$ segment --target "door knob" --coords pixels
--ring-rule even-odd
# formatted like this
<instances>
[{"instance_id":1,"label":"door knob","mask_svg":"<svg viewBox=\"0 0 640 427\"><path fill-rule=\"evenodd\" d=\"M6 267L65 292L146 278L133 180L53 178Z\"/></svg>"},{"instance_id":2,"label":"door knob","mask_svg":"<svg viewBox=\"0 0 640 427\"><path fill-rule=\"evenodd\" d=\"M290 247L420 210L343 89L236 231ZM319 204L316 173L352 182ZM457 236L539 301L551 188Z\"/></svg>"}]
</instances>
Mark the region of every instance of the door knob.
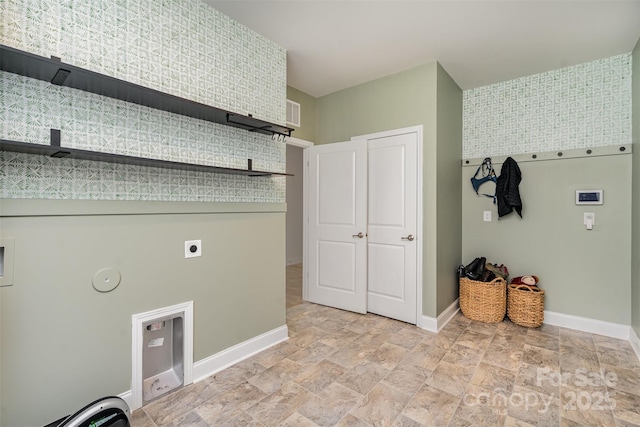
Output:
<instances>
[{"instance_id":1,"label":"door knob","mask_svg":"<svg viewBox=\"0 0 640 427\"><path fill-rule=\"evenodd\" d=\"M365 235L361 232L357 233L359 234L355 234L351 236L354 237L363 238L364 236Z\"/></svg>"},{"instance_id":2,"label":"door knob","mask_svg":"<svg viewBox=\"0 0 640 427\"><path fill-rule=\"evenodd\" d=\"M414 236L410 234L411 235L409 235L405 237L401 237L401 240L405 240L412 241L414 240Z\"/></svg>"}]
</instances>

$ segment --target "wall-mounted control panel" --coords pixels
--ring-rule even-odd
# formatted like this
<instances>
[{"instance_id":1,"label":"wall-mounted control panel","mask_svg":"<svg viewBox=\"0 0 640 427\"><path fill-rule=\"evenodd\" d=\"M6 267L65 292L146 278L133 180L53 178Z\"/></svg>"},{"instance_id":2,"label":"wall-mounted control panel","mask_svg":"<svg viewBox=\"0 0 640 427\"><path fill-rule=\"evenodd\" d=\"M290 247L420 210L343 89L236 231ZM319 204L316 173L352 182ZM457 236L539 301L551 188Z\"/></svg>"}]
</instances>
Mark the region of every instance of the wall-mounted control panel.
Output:
<instances>
[{"instance_id":1,"label":"wall-mounted control panel","mask_svg":"<svg viewBox=\"0 0 640 427\"><path fill-rule=\"evenodd\" d=\"M586 227L587 230L592 230L595 224L595 213L593 212L584 212L583 217L583 222Z\"/></svg>"},{"instance_id":2,"label":"wall-mounted control panel","mask_svg":"<svg viewBox=\"0 0 640 427\"><path fill-rule=\"evenodd\" d=\"M576 205L603 205L603 190L576 190L576 195L575 201Z\"/></svg>"}]
</instances>

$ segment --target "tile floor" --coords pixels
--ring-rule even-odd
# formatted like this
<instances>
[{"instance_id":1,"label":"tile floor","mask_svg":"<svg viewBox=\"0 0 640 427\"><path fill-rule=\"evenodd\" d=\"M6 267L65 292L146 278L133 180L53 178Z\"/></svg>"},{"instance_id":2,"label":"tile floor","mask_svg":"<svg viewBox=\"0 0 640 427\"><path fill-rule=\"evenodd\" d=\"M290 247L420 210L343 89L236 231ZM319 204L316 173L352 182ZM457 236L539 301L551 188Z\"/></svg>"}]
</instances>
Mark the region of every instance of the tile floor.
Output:
<instances>
[{"instance_id":1,"label":"tile floor","mask_svg":"<svg viewBox=\"0 0 640 427\"><path fill-rule=\"evenodd\" d=\"M289 426L293 427L346 426L640 426L640 363L628 342L597 335L546 325L538 329L526 329L507 321L497 324L488 324L472 321L459 314L437 335L407 324L371 314L361 315L303 302L301 298L301 267L294 266L287 269L287 317L290 339L206 379L153 402L133 414L133 427L195 426Z\"/></svg>"}]
</instances>

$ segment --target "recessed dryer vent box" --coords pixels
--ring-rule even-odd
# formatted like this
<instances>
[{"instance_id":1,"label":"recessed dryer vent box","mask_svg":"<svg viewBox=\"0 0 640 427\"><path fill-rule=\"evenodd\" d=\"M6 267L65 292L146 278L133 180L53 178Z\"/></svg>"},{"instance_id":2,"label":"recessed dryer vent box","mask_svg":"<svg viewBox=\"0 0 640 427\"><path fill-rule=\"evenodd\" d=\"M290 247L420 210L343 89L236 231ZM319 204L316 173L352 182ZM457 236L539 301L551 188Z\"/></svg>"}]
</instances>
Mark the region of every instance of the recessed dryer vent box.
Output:
<instances>
[{"instance_id":1,"label":"recessed dryer vent box","mask_svg":"<svg viewBox=\"0 0 640 427\"><path fill-rule=\"evenodd\" d=\"M576 190L576 205L603 205L603 190Z\"/></svg>"},{"instance_id":2,"label":"recessed dryer vent box","mask_svg":"<svg viewBox=\"0 0 640 427\"><path fill-rule=\"evenodd\" d=\"M143 403L148 402L172 390L184 386L184 361L183 357L184 321L184 313L179 313L160 319L155 319L143 324L142 334L143 338L142 361L143 379Z\"/></svg>"},{"instance_id":3,"label":"recessed dryer vent box","mask_svg":"<svg viewBox=\"0 0 640 427\"><path fill-rule=\"evenodd\" d=\"M0 241L0 287L13 285L14 245L14 239L10 238L2 238Z\"/></svg>"}]
</instances>

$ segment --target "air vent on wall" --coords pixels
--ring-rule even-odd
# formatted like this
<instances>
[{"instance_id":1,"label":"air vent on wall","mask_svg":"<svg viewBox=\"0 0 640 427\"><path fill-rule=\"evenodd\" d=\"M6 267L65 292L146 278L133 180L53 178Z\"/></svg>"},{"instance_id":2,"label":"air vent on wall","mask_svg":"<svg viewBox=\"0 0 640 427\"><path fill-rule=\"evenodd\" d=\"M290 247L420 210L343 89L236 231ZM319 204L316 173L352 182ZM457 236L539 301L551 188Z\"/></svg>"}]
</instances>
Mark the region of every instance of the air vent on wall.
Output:
<instances>
[{"instance_id":1,"label":"air vent on wall","mask_svg":"<svg viewBox=\"0 0 640 427\"><path fill-rule=\"evenodd\" d=\"M287 99L286 102L286 120L287 124L293 126L300 127L300 104Z\"/></svg>"}]
</instances>

